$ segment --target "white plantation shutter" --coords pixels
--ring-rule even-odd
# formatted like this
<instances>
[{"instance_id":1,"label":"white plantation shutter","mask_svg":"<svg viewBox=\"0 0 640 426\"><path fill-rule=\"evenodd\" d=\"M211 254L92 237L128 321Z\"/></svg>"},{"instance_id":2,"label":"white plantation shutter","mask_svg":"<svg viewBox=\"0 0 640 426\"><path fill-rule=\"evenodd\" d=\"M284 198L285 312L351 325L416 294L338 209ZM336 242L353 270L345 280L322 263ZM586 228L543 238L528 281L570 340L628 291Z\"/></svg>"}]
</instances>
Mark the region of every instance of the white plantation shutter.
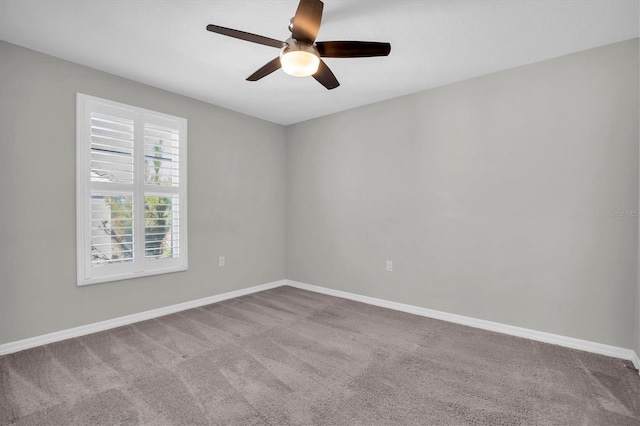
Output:
<instances>
[{"instance_id":1,"label":"white plantation shutter","mask_svg":"<svg viewBox=\"0 0 640 426\"><path fill-rule=\"evenodd\" d=\"M180 137L179 133L176 129L164 128L147 123L145 123L144 132L145 178L145 183L157 186L167 186L178 187L180 175L179 170L180 160L179 147Z\"/></svg>"},{"instance_id":2,"label":"white plantation shutter","mask_svg":"<svg viewBox=\"0 0 640 426\"><path fill-rule=\"evenodd\" d=\"M133 121L91 112L90 131L91 181L98 182L109 182L129 184L133 184L133 174L134 168L133 159L134 125Z\"/></svg>"},{"instance_id":3,"label":"white plantation shutter","mask_svg":"<svg viewBox=\"0 0 640 426\"><path fill-rule=\"evenodd\" d=\"M144 255L146 260L154 260L180 257L180 204L179 200L180 176L180 132L176 129L145 122L144 129L144 158L145 192L144 196L145 216L145 251Z\"/></svg>"},{"instance_id":4,"label":"white plantation shutter","mask_svg":"<svg viewBox=\"0 0 640 426\"><path fill-rule=\"evenodd\" d=\"M170 194L145 194L145 259L150 260L172 258L180 258L180 209L179 196Z\"/></svg>"},{"instance_id":5,"label":"white plantation shutter","mask_svg":"<svg viewBox=\"0 0 640 426\"><path fill-rule=\"evenodd\" d=\"M77 167L78 285L82 285L183 270L187 269L186 176L186 119L179 118L84 95L77 94Z\"/></svg>"},{"instance_id":6,"label":"white plantation shutter","mask_svg":"<svg viewBox=\"0 0 640 426\"><path fill-rule=\"evenodd\" d=\"M134 245L133 223L132 219L134 210L133 198L132 194L118 194L100 193L92 191L90 205L91 253L91 262L92 266L126 262L132 262L134 257L133 243Z\"/></svg>"}]
</instances>

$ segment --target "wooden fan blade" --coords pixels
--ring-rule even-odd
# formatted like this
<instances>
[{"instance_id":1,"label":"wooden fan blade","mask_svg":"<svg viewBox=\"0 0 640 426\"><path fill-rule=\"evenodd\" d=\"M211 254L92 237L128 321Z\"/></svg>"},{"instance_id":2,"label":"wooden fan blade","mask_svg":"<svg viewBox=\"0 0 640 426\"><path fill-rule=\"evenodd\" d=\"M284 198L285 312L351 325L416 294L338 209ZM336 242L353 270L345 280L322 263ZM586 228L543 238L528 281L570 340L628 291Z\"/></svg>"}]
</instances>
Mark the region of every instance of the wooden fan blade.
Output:
<instances>
[{"instance_id":1,"label":"wooden fan blade","mask_svg":"<svg viewBox=\"0 0 640 426\"><path fill-rule=\"evenodd\" d=\"M389 55L391 47L390 43L358 41L328 41L324 42L317 42L316 45L318 51L321 57L346 58L366 57L385 56Z\"/></svg>"},{"instance_id":2,"label":"wooden fan blade","mask_svg":"<svg viewBox=\"0 0 640 426\"><path fill-rule=\"evenodd\" d=\"M205 28L209 31L231 37L255 43L259 44L273 47L278 48L282 48L285 44L284 42L280 41L270 38L246 32L228 28L210 24Z\"/></svg>"},{"instance_id":3,"label":"wooden fan blade","mask_svg":"<svg viewBox=\"0 0 640 426\"><path fill-rule=\"evenodd\" d=\"M312 44L315 40L319 31L322 17L323 7L323 2L319 0L301 0L298 7L292 23L292 37L296 40Z\"/></svg>"},{"instance_id":4,"label":"wooden fan blade","mask_svg":"<svg viewBox=\"0 0 640 426\"><path fill-rule=\"evenodd\" d=\"M257 81L262 78L268 75L281 68L280 57L277 57L272 60L259 69L246 79L248 81Z\"/></svg>"},{"instance_id":5,"label":"wooden fan blade","mask_svg":"<svg viewBox=\"0 0 640 426\"><path fill-rule=\"evenodd\" d=\"M324 61L320 60L318 71L313 75L314 79L316 80L326 88L329 90L331 90L339 86L340 84L333 73Z\"/></svg>"}]
</instances>

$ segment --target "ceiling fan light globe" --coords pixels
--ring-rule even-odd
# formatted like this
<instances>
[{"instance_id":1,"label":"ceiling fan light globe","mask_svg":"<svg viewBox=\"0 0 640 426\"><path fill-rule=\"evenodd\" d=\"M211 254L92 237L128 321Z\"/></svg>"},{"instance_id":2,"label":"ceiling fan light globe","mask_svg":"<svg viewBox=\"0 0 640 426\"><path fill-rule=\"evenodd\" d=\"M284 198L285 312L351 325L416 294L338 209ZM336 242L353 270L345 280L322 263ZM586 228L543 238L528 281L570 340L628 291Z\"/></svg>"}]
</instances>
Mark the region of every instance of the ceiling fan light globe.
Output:
<instances>
[{"instance_id":1,"label":"ceiling fan light globe","mask_svg":"<svg viewBox=\"0 0 640 426\"><path fill-rule=\"evenodd\" d=\"M290 75L298 77L305 77L310 76L316 73L318 69L320 61L319 57L313 53L302 50L297 51L288 51L283 53L280 59L283 71Z\"/></svg>"}]
</instances>

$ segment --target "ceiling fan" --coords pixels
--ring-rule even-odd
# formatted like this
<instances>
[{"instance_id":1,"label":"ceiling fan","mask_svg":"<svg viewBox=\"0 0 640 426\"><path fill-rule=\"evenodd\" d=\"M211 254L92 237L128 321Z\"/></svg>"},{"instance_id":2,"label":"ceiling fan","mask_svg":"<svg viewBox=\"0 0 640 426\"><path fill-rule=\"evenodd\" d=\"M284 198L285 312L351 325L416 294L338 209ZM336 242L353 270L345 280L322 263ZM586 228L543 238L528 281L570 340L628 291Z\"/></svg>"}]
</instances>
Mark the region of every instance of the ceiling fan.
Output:
<instances>
[{"instance_id":1,"label":"ceiling fan","mask_svg":"<svg viewBox=\"0 0 640 426\"><path fill-rule=\"evenodd\" d=\"M281 49L280 55L269 62L248 77L247 81L257 81L281 68L288 74L299 77L311 76L326 88L330 90L341 85L321 57L338 58L357 58L389 55L391 47L389 43L359 41L334 41L316 42L316 38L319 32L324 4L319 0L300 0L295 16L290 20L289 27L292 35L285 42L274 39L246 32L214 25L207 25L207 30L216 33L263 45Z\"/></svg>"}]
</instances>

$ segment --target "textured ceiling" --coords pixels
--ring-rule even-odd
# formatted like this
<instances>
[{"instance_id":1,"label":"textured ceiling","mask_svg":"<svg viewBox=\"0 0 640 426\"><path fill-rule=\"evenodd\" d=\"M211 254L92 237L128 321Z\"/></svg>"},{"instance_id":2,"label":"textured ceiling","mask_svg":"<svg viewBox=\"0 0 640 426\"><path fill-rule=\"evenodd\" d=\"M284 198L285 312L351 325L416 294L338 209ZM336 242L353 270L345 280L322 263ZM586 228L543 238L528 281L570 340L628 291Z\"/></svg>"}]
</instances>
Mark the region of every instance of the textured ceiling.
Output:
<instances>
[{"instance_id":1,"label":"textured ceiling","mask_svg":"<svg viewBox=\"0 0 640 426\"><path fill-rule=\"evenodd\" d=\"M276 49L218 35L204 30L209 23L238 29L282 40L289 36L287 26L297 7L297 0L218 1L60 0L0 0L0 39L12 43L280 124L290 124L371 103L534 62L637 37L639 33L639 0L475 0L471 1L363 0L325 0L324 16L318 40L358 40L391 42L392 49L389 57L357 59L325 59L342 85L329 92L312 78L296 78L279 71L257 82L246 82L245 78L280 53Z\"/></svg>"}]
</instances>

